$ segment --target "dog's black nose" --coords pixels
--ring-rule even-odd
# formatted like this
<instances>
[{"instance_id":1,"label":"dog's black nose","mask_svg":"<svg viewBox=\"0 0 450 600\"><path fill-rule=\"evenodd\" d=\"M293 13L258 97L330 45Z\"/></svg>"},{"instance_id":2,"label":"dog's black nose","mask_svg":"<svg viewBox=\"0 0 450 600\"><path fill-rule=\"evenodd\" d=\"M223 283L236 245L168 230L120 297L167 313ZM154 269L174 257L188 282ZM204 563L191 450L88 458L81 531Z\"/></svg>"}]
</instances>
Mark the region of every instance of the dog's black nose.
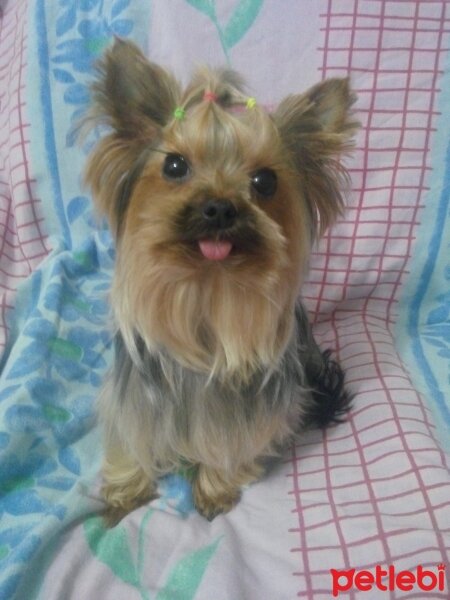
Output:
<instances>
[{"instance_id":1,"label":"dog's black nose","mask_svg":"<svg viewBox=\"0 0 450 600\"><path fill-rule=\"evenodd\" d=\"M237 210L231 201L226 199L210 199L203 204L201 208L201 212L204 219L208 226L218 229L226 229L231 227L235 222L237 215Z\"/></svg>"}]
</instances>

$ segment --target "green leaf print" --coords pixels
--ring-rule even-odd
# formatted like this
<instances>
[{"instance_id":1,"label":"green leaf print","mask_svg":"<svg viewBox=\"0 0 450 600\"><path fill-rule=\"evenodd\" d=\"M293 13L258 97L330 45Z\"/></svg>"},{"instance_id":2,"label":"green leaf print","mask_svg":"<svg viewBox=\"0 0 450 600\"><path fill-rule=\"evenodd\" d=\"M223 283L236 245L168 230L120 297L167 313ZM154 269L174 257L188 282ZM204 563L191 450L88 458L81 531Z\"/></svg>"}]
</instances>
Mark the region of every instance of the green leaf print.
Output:
<instances>
[{"instance_id":1,"label":"green leaf print","mask_svg":"<svg viewBox=\"0 0 450 600\"><path fill-rule=\"evenodd\" d=\"M112 571L118 578L136 588L140 593L142 600L148 600L152 597L144 585L143 578L145 567L146 541L151 542L151 537L146 537L145 532L148 522L154 513L154 510L150 508L142 520L139 530L136 565L125 527L119 525L112 529L105 528L101 517L90 517L84 524L85 535L90 549L95 557ZM215 542L190 553L181 559L172 567L165 585L157 594L155 600L193 600L206 570L222 538L218 538Z\"/></svg>"},{"instance_id":2,"label":"green leaf print","mask_svg":"<svg viewBox=\"0 0 450 600\"><path fill-rule=\"evenodd\" d=\"M215 7L215 0L187 0L188 3L195 8L210 18L210 19L215 20L216 16Z\"/></svg>"},{"instance_id":3,"label":"green leaf print","mask_svg":"<svg viewBox=\"0 0 450 600\"><path fill-rule=\"evenodd\" d=\"M223 40L227 49L231 48L241 40L253 24L257 17L263 4L263 0L242 0L238 4L229 21L226 25L223 32Z\"/></svg>"},{"instance_id":4,"label":"green leaf print","mask_svg":"<svg viewBox=\"0 0 450 600\"><path fill-rule=\"evenodd\" d=\"M219 537L215 542L190 554L183 558L175 565L170 573L166 584L162 590L157 594L156 600L191 600L193 599L211 559L214 555L221 540Z\"/></svg>"},{"instance_id":5,"label":"green leaf print","mask_svg":"<svg viewBox=\"0 0 450 600\"><path fill-rule=\"evenodd\" d=\"M88 544L95 557L101 562L110 568L113 573L124 582L130 584L138 589L140 588L139 579L136 567L134 563L125 528L119 525L112 529L105 528L101 517L91 517L84 524L85 533Z\"/></svg>"},{"instance_id":6,"label":"green leaf print","mask_svg":"<svg viewBox=\"0 0 450 600\"><path fill-rule=\"evenodd\" d=\"M215 26L224 53L228 63L230 63L229 50L237 44L245 35L251 27L256 19L262 7L264 0L240 0L237 4L228 22L223 26L219 21L217 16L215 0L186 0L191 6L208 17Z\"/></svg>"}]
</instances>

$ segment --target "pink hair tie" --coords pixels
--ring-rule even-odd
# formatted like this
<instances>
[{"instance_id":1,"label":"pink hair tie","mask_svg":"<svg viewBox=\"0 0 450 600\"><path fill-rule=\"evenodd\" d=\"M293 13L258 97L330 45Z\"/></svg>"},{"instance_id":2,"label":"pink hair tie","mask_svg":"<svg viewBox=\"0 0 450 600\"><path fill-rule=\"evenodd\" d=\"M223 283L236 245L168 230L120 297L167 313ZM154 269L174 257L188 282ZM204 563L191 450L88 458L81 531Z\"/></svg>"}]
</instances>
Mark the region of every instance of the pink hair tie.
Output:
<instances>
[{"instance_id":1,"label":"pink hair tie","mask_svg":"<svg viewBox=\"0 0 450 600\"><path fill-rule=\"evenodd\" d=\"M203 99L207 101L216 102L218 98L216 94L212 92L206 91L205 92L203 98Z\"/></svg>"}]
</instances>

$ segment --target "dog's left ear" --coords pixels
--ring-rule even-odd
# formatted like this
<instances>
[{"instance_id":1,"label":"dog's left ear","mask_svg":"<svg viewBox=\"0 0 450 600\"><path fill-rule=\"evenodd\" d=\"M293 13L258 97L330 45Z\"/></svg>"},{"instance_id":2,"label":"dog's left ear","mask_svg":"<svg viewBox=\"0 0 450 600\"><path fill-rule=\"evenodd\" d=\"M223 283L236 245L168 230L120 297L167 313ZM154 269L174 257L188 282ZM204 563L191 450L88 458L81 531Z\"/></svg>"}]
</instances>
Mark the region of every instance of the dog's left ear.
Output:
<instances>
[{"instance_id":1,"label":"dog's left ear","mask_svg":"<svg viewBox=\"0 0 450 600\"><path fill-rule=\"evenodd\" d=\"M97 65L97 79L92 88L93 102L98 115L105 117L117 134L125 138L142 137L144 133L150 134L166 124L171 117L180 95L180 89L172 75L154 63L150 62L134 43L116 38L112 47L107 50Z\"/></svg>"},{"instance_id":2,"label":"dog's left ear","mask_svg":"<svg viewBox=\"0 0 450 600\"><path fill-rule=\"evenodd\" d=\"M85 179L91 188L98 211L108 218L112 231L118 234L127 208L130 195L134 185L148 158L148 154L152 147L157 144L162 134L162 130L172 117L182 92L172 75L147 59L137 46L130 42L116 39L114 45L108 49L97 64L97 77L92 86L92 108L87 116L84 128L103 123L109 127L109 132L96 145L88 161Z\"/></svg>"},{"instance_id":3,"label":"dog's left ear","mask_svg":"<svg viewBox=\"0 0 450 600\"><path fill-rule=\"evenodd\" d=\"M316 85L303 94L290 96L283 100L273 116L284 145L299 175L299 179L303 194L307 201L312 216L313 234L321 235L342 211L344 203L342 193L348 182L347 172L338 160L341 155L349 152L353 146L353 136L359 125L352 117L351 108L356 99L350 88L349 79L329 79Z\"/></svg>"}]
</instances>

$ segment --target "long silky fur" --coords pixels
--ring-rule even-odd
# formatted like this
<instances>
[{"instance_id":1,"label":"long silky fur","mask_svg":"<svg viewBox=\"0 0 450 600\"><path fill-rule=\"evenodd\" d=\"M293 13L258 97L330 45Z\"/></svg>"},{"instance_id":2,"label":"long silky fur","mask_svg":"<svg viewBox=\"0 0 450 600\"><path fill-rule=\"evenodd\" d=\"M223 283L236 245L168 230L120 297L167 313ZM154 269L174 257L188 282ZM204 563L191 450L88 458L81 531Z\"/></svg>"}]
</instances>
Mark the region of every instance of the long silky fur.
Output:
<instances>
[{"instance_id":1,"label":"long silky fur","mask_svg":"<svg viewBox=\"0 0 450 600\"><path fill-rule=\"evenodd\" d=\"M190 463L198 470L192 487L197 508L209 518L234 506L241 486L259 477L264 459L278 454L295 433L310 425L321 426L340 420L350 405L341 368L314 341L305 309L296 300L313 242L342 212L346 172L338 158L350 150L355 127L350 110L354 98L347 80L328 80L299 95L288 97L271 116L260 105L246 111L241 79L228 70L200 70L184 92L171 75L152 63L133 45L118 40L97 65L99 78L93 86L94 105L87 123L106 123L110 130L94 149L85 174L99 212L108 218L117 242L117 260L111 297L117 329L115 366L101 396L99 410L105 433L104 496L111 509L125 514L154 494L156 477ZM230 199L237 210L236 224L225 232L206 230L201 208L210 199ZM218 264L205 259L199 251L199 240L214 239L228 235L236 252ZM250 184L250 175L263 167L275 171L279 187L270 199L259 197ZM181 154L192 167L189 178L174 183L163 176L164 155ZM175 107L184 110L184 119L174 118ZM205 101L205 91L216 100Z\"/></svg>"},{"instance_id":2,"label":"long silky fur","mask_svg":"<svg viewBox=\"0 0 450 600\"><path fill-rule=\"evenodd\" d=\"M280 311L287 303L287 292L282 283L282 270L279 262L273 258L274 268L263 277L259 272L253 276L247 272L241 278L231 269L199 279L193 271L158 259L158 254L138 250L139 240L121 248L112 295L115 313L130 352L133 353L134 331L144 338L152 350L163 344L182 365L208 373L209 377L223 379L233 377L244 383L261 365L269 366L276 362L289 334L292 317L288 312L281 319ZM282 255L279 246L284 243L280 235L277 246L274 241L275 257ZM135 283L138 277L142 282L137 290ZM150 236L143 234L144 240Z\"/></svg>"},{"instance_id":3,"label":"long silky fur","mask_svg":"<svg viewBox=\"0 0 450 600\"><path fill-rule=\"evenodd\" d=\"M311 334L304 335L309 326L305 309L299 304L296 311L296 320L290 340L276 368L269 376L263 372L257 372L247 384L239 389L209 378L207 374L194 371L183 367L165 352L149 352L143 340L136 341L139 357L133 361L119 332L116 337L116 364L101 400L100 413L106 427L107 445L120 443L150 477L175 470L187 463L206 463L233 478L240 465L277 455L297 432L316 421L322 426L333 421L348 409L348 398L343 388L338 387L331 401L327 394L321 395L327 387L309 361L305 370L303 356L322 357ZM319 409L322 400L325 410Z\"/></svg>"}]
</instances>

